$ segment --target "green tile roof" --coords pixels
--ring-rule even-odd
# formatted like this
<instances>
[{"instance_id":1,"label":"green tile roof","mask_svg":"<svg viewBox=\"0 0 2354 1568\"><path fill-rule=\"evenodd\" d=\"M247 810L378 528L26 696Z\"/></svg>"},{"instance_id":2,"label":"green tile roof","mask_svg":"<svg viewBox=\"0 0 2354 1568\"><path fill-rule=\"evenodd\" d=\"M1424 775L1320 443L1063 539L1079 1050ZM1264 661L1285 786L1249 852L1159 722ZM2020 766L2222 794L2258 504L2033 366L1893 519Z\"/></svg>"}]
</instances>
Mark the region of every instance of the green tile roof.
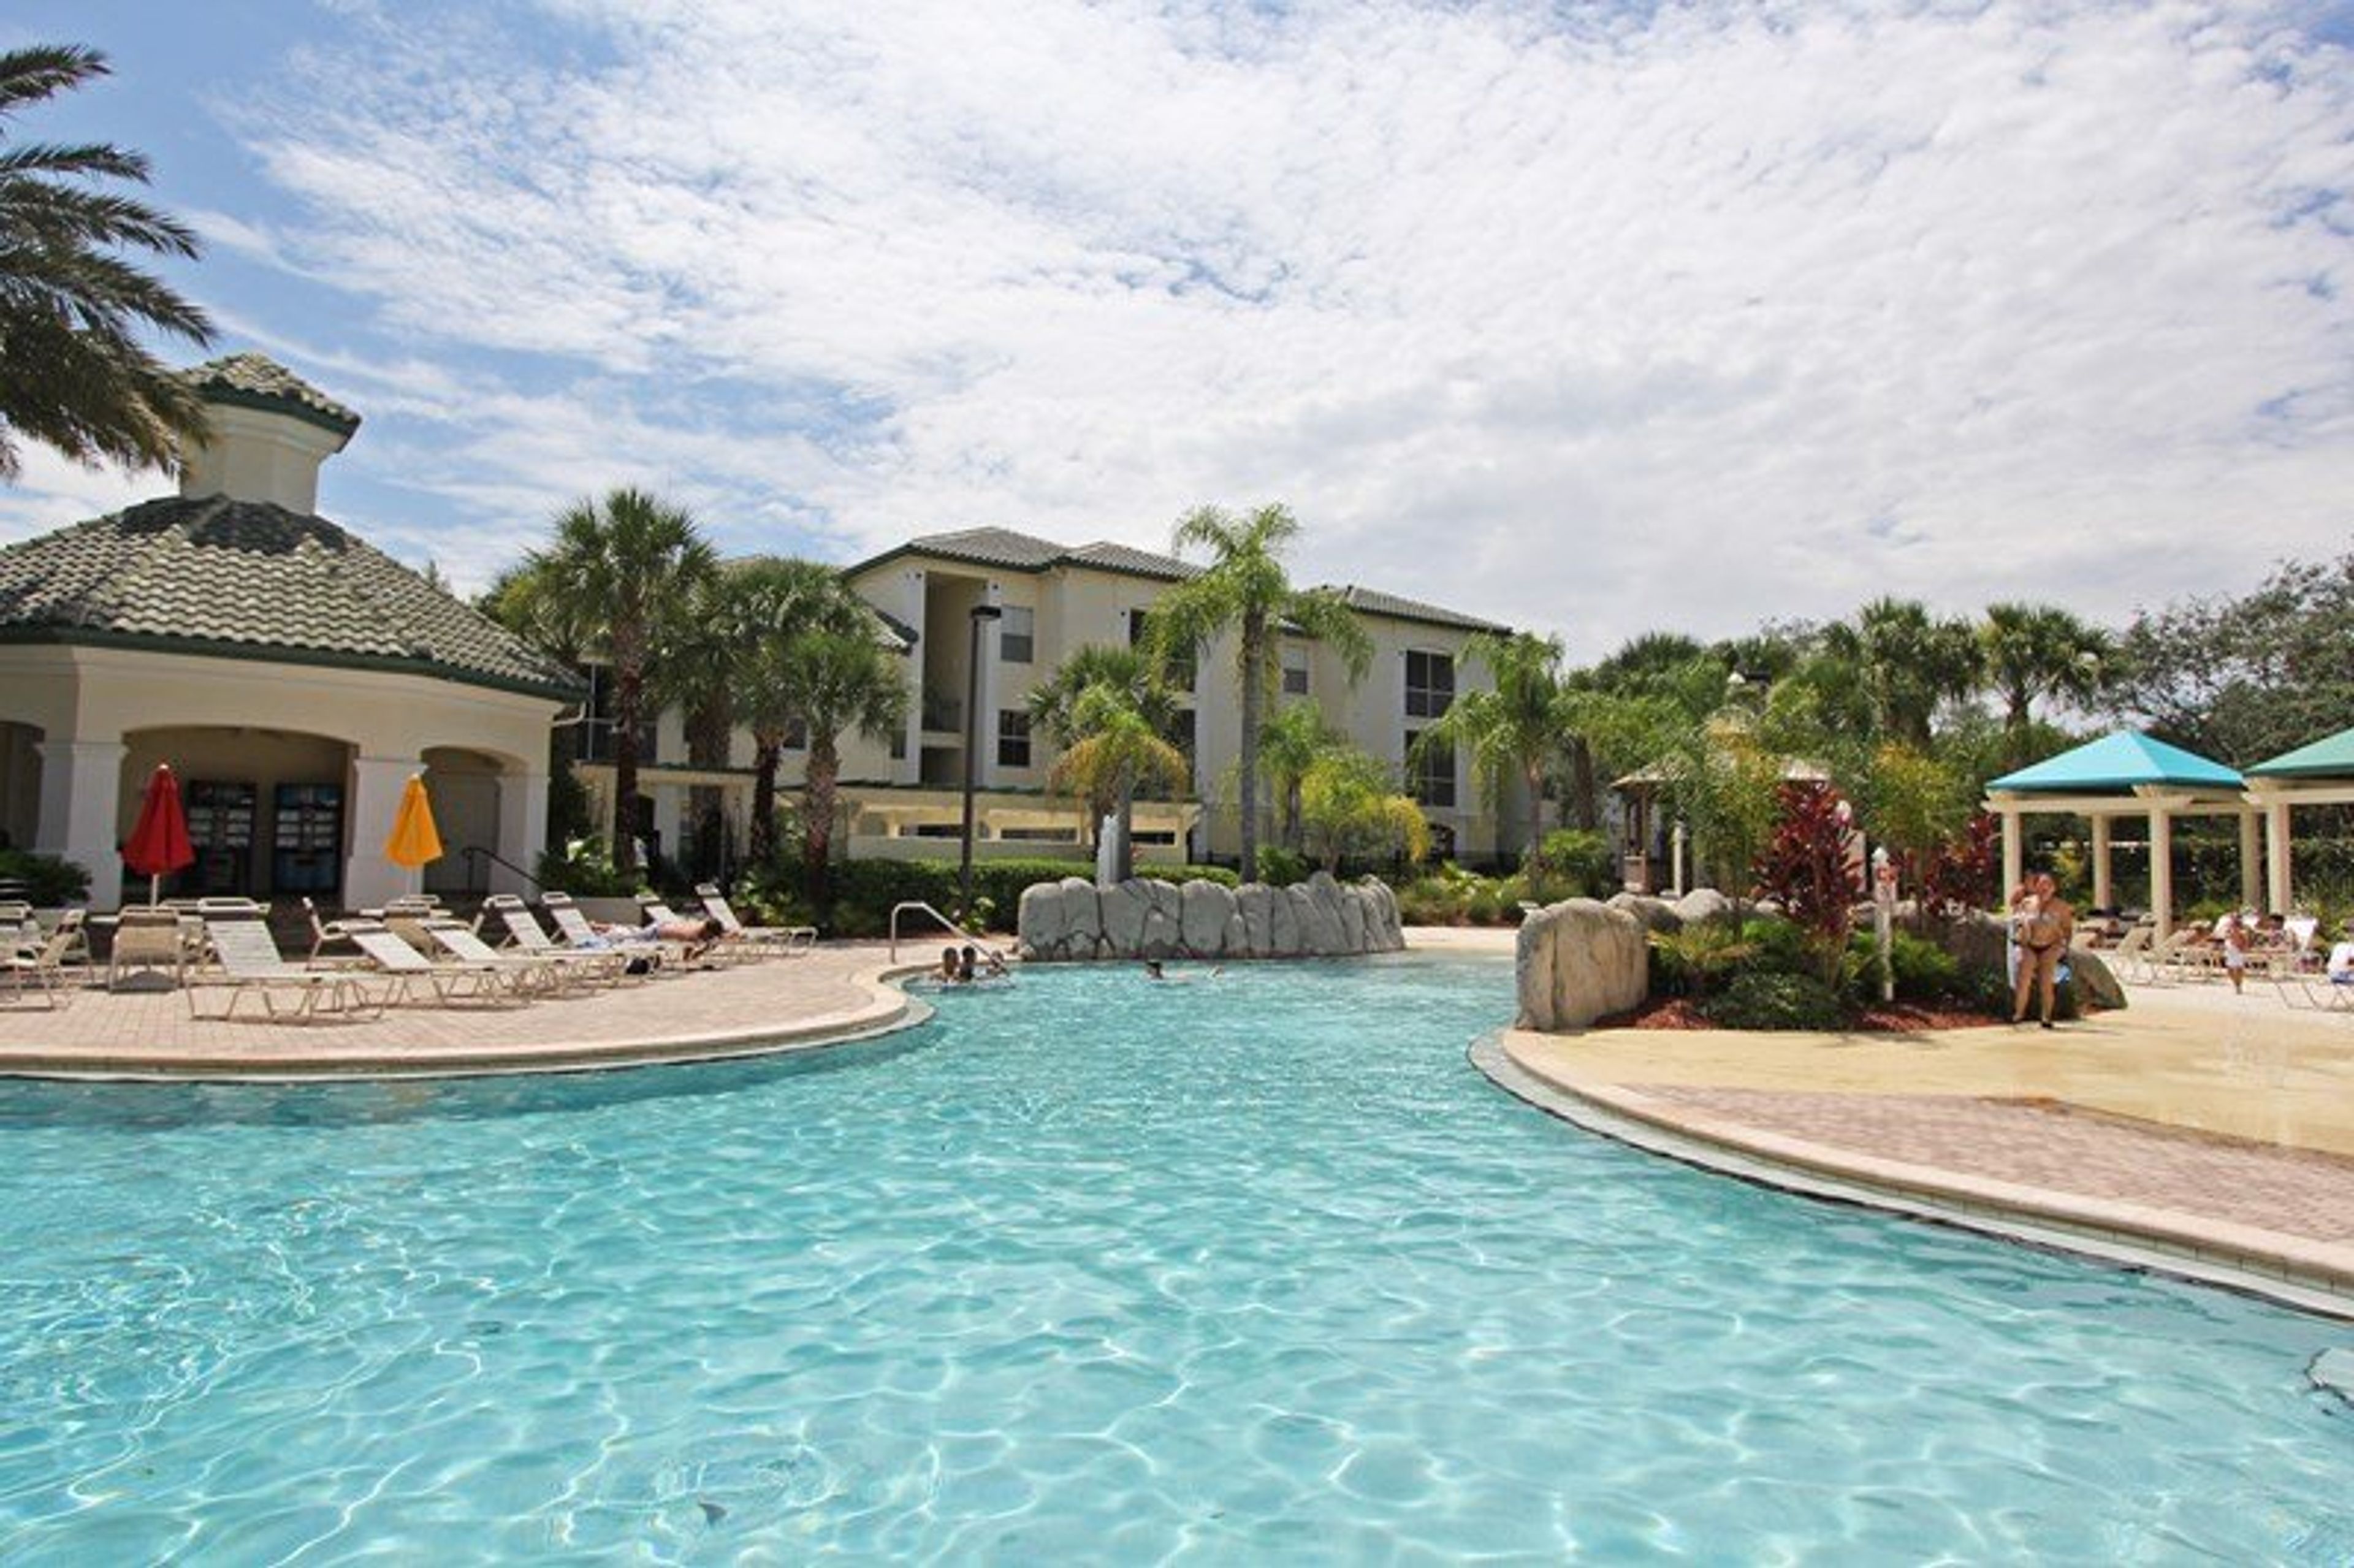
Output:
<instances>
[{"instance_id":1,"label":"green tile roof","mask_svg":"<svg viewBox=\"0 0 2354 1568\"><path fill-rule=\"evenodd\" d=\"M2253 777L2335 777L2354 779L2354 728L2350 728L2249 767L2245 771Z\"/></svg>"},{"instance_id":2,"label":"green tile roof","mask_svg":"<svg viewBox=\"0 0 2354 1568\"><path fill-rule=\"evenodd\" d=\"M577 678L469 606L331 522L271 504L213 497L160 499L0 549L0 641L131 645L210 655L405 671L487 687L567 696L578 690Z\"/></svg>"},{"instance_id":3,"label":"green tile roof","mask_svg":"<svg viewBox=\"0 0 2354 1568\"><path fill-rule=\"evenodd\" d=\"M2025 793L2090 793L2123 791L2142 785L2239 789L2245 784L2239 771L2134 730L2115 733L1989 781L1988 789Z\"/></svg>"}]
</instances>

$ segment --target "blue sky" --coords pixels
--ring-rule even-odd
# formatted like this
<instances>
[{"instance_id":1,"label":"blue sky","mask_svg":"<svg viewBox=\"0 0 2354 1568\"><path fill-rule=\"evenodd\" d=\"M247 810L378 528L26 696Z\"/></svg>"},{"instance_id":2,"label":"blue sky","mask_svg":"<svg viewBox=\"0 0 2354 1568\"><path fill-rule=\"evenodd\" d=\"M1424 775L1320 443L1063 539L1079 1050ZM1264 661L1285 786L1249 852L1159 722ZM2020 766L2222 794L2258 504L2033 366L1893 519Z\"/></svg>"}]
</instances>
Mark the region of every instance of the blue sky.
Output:
<instances>
[{"instance_id":1,"label":"blue sky","mask_svg":"<svg viewBox=\"0 0 2354 1568\"><path fill-rule=\"evenodd\" d=\"M14 134L121 140L154 156L157 198L206 234L207 259L175 276L220 322L220 352L259 347L361 410L367 423L323 477L322 511L470 588L535 541L565 502L629 482L687 503L725 547L851 559L916 534L985 524L1159 547L1188 506L1286 499L1306 522L1301 576L1375 585L1561 634L1582 660L1655 625L1720 636L1769 617L1833 617L1883 591L1967 612L1996 598L2050 597L2113 620L2142 604L2253 586L2274 560L2354 549L2354 31L2344 5L1692 4L1636 9L1514 4L802 4L725 0L209 0L204 5L30 1L0 17L0 41L80 40L110 53L116 76L19 123ZM37 456L0 498L0 539L22 537L157 490L156 477L87 472Z\"/></svg>"}]
</instances>

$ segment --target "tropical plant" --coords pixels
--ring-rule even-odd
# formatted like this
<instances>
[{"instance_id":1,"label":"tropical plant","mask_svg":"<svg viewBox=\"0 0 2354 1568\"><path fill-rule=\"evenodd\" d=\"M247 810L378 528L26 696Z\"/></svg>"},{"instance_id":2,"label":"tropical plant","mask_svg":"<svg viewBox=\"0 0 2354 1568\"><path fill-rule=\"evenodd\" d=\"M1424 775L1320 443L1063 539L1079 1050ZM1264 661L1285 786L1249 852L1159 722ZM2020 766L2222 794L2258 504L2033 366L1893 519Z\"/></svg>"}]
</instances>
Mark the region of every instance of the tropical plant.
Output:
<instances>
[{"instance_id":1,"label":"tropical plant","mask_svg":"<svg viewBox=\"0 0 2354 1568\"><path fill-rule=\"evenodd\" d=\"M689 767L714 772L728 766L737 715L737 698L747 644L734 620L731 590L737 573L723 567L694 586L685 613L669 620L652 654L649 674L649 704L657 709L674 706L680 710ZM695 785L689 789L685 826L695 866L708 867L716 860L726 829L724 791L715 785Z\"/></svg>"},{"instance_id":2,"label":"tropical plant","mask_svg":"<svg viewBox=\"0 0 2354 1568\"><path fill-rule=\"evenodd\" d=\"M1330 750L1311 766L1302 782L1302 813L1307 846L1328 872L1337 872L1342 860L1401 855L1410 863L1419 863L1429 851L1429 828L1416 801L1397 790L1380 761L1354 747Z\"/></svg>"},{"instance_id":3,"label":"tropical plant","mask_svg":"<svg viewBox=\"0 0 2354 1568\"><path fill-rule=\"evenodd\" d=\"M1826 627L1822 636L1824 652L1860 694L1877 737L1900 739L1925 752L1933 746L1932 720L1940 703L1966 696L1977 683L1980 670L1978 642L1972 627L1963 620L1936 618L1919 601L1882 598L1862 605L1852 620Z\"/></svg>"},{"instance_id":4,"label":"tropical plant","mask_svg":"<svg viewBox=\"0 0 2354 1568\"><path fill-rule=\"evenodd\" d=\"M1090 724L1100 725L1131 713L1165 743L1178 711L1177 698L1161 677L1159 662L1138 649L1110 644L1087 644L1071 652L1049 679L1034 687L1025 699L1034 729L1062 752L1091 738ZM1100 748L1076 770L1063 771L1057 788L1076 787L1086 797L1087 831L1091 841L1105 815L1117 816L1119 858L1114 875L1123 879L1133 873L1131 827L1136 788L1157 780L1173 793L1182 793L1190 782L1190 767L1172 745L1179 766L1172 775L1161 758L1143 762L1144 749L1129 736ZM1057 777L1057 768L1049 768L1050 782Z\"/></svg>"},{"instance_id":5,"label":"tropical plant","mask_svg":"<svg viewBox=\"0 0 2354 1568\"><path fill-rule=\"evenodd\" d=\"M2000 891L1997 885L2000 842L1999 823L1992 814L1981 811L1975 813L1963 829L1936 847L1925 860L1920 870L1920 905L1925 913L1952 918L1978 908L1991 907Z\"/></svg>"},{"instance_id":6,"label":"tropical plant","mask_svg":"<svg viewBox=\"0 0 2354 1568\"><path fill-rule=\"evenodd\" d=\"M1129 822L1137 789L1155 785L1172 791L1182 790L1190 778L1190 766L1183 753L1170 743L1130 691L1108 683L1084 687L1063 721L1068 740L1048 771L1049 786L1080 794L1091 801L1111 799L1120 814L1119 839L1122 859L1114 874L1123 880L1130 874Z\"/></svg>"},{"instance_id":7,"label":"tropical plant","mask_svg":"<svg viewBox=\"0 0 2354 1568\"><path fill-rule=\"evenodd\" d=\"M579 501L557 517L552 542L525 557L526 582L508 585L504 593L555 645L574 647L609 664L613 676L612 734L615 784L611 829L615 864L623 874L634 871L640 726L648 711L647 678L653 653L694 604L698 588L716 571L716 556L687 512L632 488L616 488L602 499Z\"/></svg>"},{"instance_id":8,"label":"tropical plant","mask_svg":"<svg viewBox=\"0 0 2354 1568\"><path fill-rule=\"evenodd\" d=\"M789 694L789 706L805 727L808 747L804 775L803 840L807 885L822 906L826 905L832 832L835 817L842 736L854 732L882 745L905 725L910 694L902 655L886 644L880 622L872 620L851 630L823 624L792 633L781 646L779 677Z\"/></svg>"},{"instance_id":9,"label":"tropical plant","mask_svg":"<svg viewBox=\"0 0 2354 1568\"><path fill-rule=\"evenodd\" d=\"M1780 814L1771 840L1759 855L1754 870L1755 895L1777 900L1786 917L1804 933L1820 966L1824 983L1837 985L1852 924L1853 905L1861 893L1850 851L1852 834L1851 810L1832 788L1817 780L1786 781L1777 791Z\"/></svg>"},{"instance_id":10,"label":"tropical plant","mask_svg":"<svg viewBox=\"0 0 2354 1568\"><path fill-rule=\"evenodd\" d=\"M734 564L726 571L715 610L730 672L735 712L752 735L754 779L747 859L764 865L777 858L778 778L784 752L798 731L811 730L805 685L811 674L800 640L817 633L873 641L880 630L871 610L846 588L836 570L817 562L767 556ZM804 816L804 846L812 825Z\"/></svg>"},{"instance_id":11,"label":"tropical plant","mask_svg":"<svg viewBox=\"0 0 2354 1568\"><path fill-rule=\"evenodd\" d=\"M1197 546L1209 551L1210 562L1198 574L1169 589L1154 605L1148 630L1157 655L1171 664L1191 657L1215 634L1231 627L1237 640L1235 675L1241 713L1237 772L1242 865L1248 868L1257 863L1260 723L1276 682L1276 630L1286 622L1339 654L1353 681L1362 677L1373 653L1370 639L1341 596L1327 590L1299 590L1290 584L1280 556L1299 534L1299 523L1280 503L1267 504L1242 517L1206 505L1186 515L1174 531L1172 548L1180 555Z\"/></svg>"},{"instance_id":12,"label":"tropical plant","mask_svg":"<svg viewBox=\"0 0 2354 1568\"><path fill-rule=\"evenodd\" d=\"M150 167L144 156L110 144L18 143L0 149L0 476L14 477L21 461L10 432L20 433L86 465L110 460L130 468L171 466L183 445L206 432L204 404L195 388L143 348L139 335L149 331L204 345L212 327L202 311L115 251L195 259L199 247L190 229L108 184L146 185ZM35 46L0 53L0 121L109 72L104 55L76 46Z\"/></svg>"},{"instance_id":13,"label":"tropical plant","mask_svg":"<svg viewBox=\"0 0 2354 1568\"><path fill-rule=\"evenodd\" d=\"M1698 921L1673 932L1652 932L1648 938L1655 978L1654 990L1688 995L1696 1000L1705 999L1721 978L1735 971L1756 949L1737 927L1724 920Z\"/></svg>"},{"instance_id":14,"label":"tropical plant","mask_svg":"<svg viewBox=\"0 0 2354 1568\"><path fill-rule=\"evenodd\" d=\"M1723 994L1712 1000L1705 1009L1707 1018L1723 1028L1741 1030L1835 1030L1845 1026L1849 1012L1835 983L1809 974L1749 970L1736 975Z\"/></svg>"},{"instance_id":15,"label":"tropical plant","mask_svg":"<svg viewBox=\"0 0 2354 1568\"><path fill-rule=\"evenodd\" d=\"M1409 764L1460 747L1470 755L1492 809L1501 816L1507 780L1519 779L1527 799L1525 853L1534 853L1542 843L1544 787L1549 768L1563 755L1574 712L1561 670L1560 640L1524 632L1506 635L1481 632L1465 642L1463 662L1484 665L1491 672L1491 687L1458 692L1444 714L1430 721L1416 739Z\"/></svg>"},{"instance_id":16,"label":"tropical plant","mask_svg":"<svg viewBox=\"0 0 2354 1568\"><path fill-rule=\"evenodd\" d=\"M1286 851L1298 852L1302 844L1300 787L1309 770L1324 753L1347 743L1346 737L1312 702L1300 701L1281 705L1261 726L1259 758L1277 808L1278 844Z\"/></svg>"},{"instance_id":17,"label":"tropical plant","mask_svg":"<svg viewBox=\"0 0 2354 1568\"><path fill-rule=\"evenodd\" d=\"M2001 601L1988 606L1978 631L1986 678L2003 703L2007 768L2018 768L2031 760L2031 705L2039 699L2064 698L2084 704L2097 694L2115 660L2115 640L2061 607Z\"/></svg>"}]
</instances>

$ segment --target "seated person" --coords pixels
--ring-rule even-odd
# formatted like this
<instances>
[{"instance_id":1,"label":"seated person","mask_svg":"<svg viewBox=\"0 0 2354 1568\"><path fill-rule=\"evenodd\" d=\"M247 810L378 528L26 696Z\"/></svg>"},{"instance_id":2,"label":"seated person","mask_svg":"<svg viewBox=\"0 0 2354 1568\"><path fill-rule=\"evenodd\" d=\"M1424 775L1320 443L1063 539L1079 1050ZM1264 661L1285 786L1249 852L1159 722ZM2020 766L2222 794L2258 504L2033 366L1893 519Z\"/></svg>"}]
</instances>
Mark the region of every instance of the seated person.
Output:
<instances>
[{"instance_id":1,"label":"seated person","mask_svg":"<svg viewBox=\"0 0 2354 1568\"><path fill-rule=\"evenodd\" d=\"M944 984L959 983L960 980L959 953L955 947L949 946L943 948L935 978Z\"/></svg>"},{"instance_id":2,"label":"seated person","mask_svg":"<svg viewBox=\"0 0 2354 1568\"><path fill-rule=\"evenodd\" d=\"M2333 947L2327 958L2326 972L2327 978L2333 984L2354 986L2354 934L2349 934L2349 939L2340 941Z\"/></svg>"}]
</instances>

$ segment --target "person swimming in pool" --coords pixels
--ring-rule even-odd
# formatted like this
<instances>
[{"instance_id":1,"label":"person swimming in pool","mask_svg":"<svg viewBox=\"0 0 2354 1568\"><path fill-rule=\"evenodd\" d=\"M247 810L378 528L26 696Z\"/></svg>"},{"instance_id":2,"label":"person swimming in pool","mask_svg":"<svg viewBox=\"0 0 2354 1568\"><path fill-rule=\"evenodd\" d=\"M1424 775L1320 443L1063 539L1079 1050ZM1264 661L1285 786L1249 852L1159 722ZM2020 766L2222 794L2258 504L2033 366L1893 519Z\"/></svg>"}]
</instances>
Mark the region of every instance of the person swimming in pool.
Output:
<instances>
[{"instance_id":1,"label":"person swimming in pool","mask_svg":"<svg viewBox=\"0 0 2354 1568\"><path fill-rule=\"evenodd\" d=\"M953 945L943 948L936 978L943 984L960 983L960 966L958 950Z\"/></svg>"}]
</instances>

